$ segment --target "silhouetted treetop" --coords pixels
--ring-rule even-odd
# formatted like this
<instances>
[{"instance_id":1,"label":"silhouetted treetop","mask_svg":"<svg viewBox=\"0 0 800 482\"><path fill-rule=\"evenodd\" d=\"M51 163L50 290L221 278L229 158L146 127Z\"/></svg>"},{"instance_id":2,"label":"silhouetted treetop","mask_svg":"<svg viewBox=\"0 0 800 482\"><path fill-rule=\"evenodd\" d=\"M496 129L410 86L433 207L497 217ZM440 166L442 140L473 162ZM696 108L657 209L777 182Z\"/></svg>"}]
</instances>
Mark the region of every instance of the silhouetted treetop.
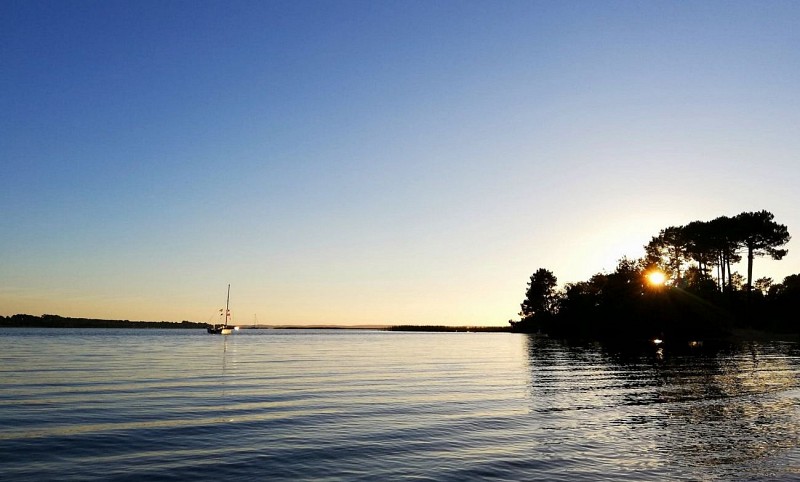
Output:
<instances>
[{"instance_id":1,"label":"silhouetted treetop","mask_svg":"<svg viewBox=\"0 0 800 482\"><path fill-rule=\"evenodd\" d=\"M784 247L791 238L785 225L775 222L773 213L764 210L743 213L732 217L720 216L708 221L694 221L682 226L670 226L660 230L645 246L645 256L641 259L622 258L613 273L598 273L586 281L569 283L559 290L556 276L544 267L535 271L528 282L519 321L511 321L512 330L528 332L539 331L556 335L598 338L621 337L643 338L668 334L674 337L707 336L738 326L790 331L799 329L790 321L800 309L800 275L792 275L776 285L771 278L763 277L753 283L753 259L764 255L780 261L788 252ZM747 257L747 278L735 271L732 265L741 261L744 253ZM650 281L654 270L663 272L668 278L664 285Z\"/></svg>"},{"instance_id":2,"label":"silhouetted treetop","mask_svg":"<svg viewBox=\"0 0 800 482\"><path fill-rule=\"evenodd\" d=\"M552 272L543 268L541 268L532 274L527 285L526 297L521 304L521 309L520 316L523 318L529 318L537 314L553 314L557 307L557 295L556 291L557 283L557 279Z\"/></svg>"},{"instance_id":3,"label":"silhouetted treetop","mask_svg":"<svg viewBox=\"0 0 800 482\"><path fill-rule=\"evenodd\" d=\"M753 260L754 256L769 256L776 260L780 260L787 254L789 250L778 248L788 243L791 237L786 226L773 221L774 215L767 211L763 210L758 212L744 212L735 217L736 227L739 231L739 240L747 251L748 268L747 287L748 292L752 291L752 280Z\"/></svg>"}]
</instances>

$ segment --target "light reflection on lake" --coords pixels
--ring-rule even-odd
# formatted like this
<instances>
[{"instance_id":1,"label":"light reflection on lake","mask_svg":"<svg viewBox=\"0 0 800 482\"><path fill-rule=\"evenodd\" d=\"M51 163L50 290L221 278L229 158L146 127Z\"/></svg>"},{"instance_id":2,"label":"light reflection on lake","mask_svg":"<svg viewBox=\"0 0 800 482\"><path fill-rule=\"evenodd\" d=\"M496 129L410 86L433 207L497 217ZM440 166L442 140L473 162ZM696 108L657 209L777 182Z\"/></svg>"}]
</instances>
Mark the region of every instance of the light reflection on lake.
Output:
<instances>
[{"instance_id":1,"label":"light reflection on lake","mask_svg":"<svg viewBox=\"0 0 800 482\"><path fill-rule=\"evenodd\" d=\"M800 419L797 346L793 344L745 344L735 348L667 351L663 355L620 353L597 346L574 348L535 338L530 341L529 353L533 370L536 407L543 412L568 412L560 432L578 431L589 441L599 440L597 446L610 452L603 457L614 458L613 449L623 447L630 458L624 462L627 467L656 468L674 467L671 476L706 479L781 478L791 479L800 475L798 456Z\"/></svg>"},{"instance_id":2,"label":"light reflection on lake","mask_svg":"<svg viewBox=\"0 0 800 482\"><path fill-rule=\"evenodd\" d=\"M425 480L774 480L790 480L800 477L800 402L798 346L790 343L757 343L692 350L666 350L658 357L652 347L616 349L594 344L574 346L546 339L506 333L408 333L360 331L246 330L229 337L211 336L199 331L123 330L46 330L8 329L0 336L4 349L0 354L0 472L6 480L390 480L416 477Z\"/></svg>"}]
</instances>

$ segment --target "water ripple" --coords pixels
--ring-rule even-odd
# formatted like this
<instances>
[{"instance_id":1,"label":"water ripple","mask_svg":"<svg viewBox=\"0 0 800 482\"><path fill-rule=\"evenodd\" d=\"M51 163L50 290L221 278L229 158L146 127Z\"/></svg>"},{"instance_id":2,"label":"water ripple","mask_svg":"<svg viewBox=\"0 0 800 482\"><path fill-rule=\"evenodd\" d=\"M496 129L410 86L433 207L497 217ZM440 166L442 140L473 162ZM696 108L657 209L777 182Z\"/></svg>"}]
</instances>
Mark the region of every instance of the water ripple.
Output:
<instances>
[{"instance_id":1,"label":"water ripple","mask_svg":"<svg viewBox=\"0 0 800 482\"><path fill-rule=\"evenodd\" d=\"M629 352L597 345L572 346L545 339L511 334L415 333L273 330L243 332L231 337L215 337L196 332L163 332L156 330L10 330L2 336L6 349L0 356L0 465L4 479L19 481L58 480L432 480L793 480L800 474L800 401L798 348L793 344L751 344L690 353Z\"/></svg>"}]
</instances>

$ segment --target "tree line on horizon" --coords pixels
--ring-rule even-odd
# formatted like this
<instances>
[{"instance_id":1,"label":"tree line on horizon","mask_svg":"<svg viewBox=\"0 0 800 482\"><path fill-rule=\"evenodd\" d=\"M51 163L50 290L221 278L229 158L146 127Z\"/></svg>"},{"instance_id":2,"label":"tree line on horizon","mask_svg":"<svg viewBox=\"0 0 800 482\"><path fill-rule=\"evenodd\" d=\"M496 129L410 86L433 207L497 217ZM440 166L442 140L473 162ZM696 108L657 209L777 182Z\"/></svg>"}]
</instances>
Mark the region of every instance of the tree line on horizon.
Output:
<instances>
[{"instance_id":1,"label":"tree line on horizon","mask_svg":"<svg viewBox=\"0 0 800 482\"><path fill-rule=\"evenodd\" d=\"M62 317L58 315L46 314L39 316L24 314L16 314L9 316L0 316L0 326L5 327L59 328L147 328L170 329L194 329L205 328L208 324L188 321L177 322L159 321L146 321L112 320L81 318Z\"/></svg>"},{"instance_id":2,"label":"tree line on horizon","mask_svg":"<svg viewBox=\"0 0 800 482\"><path fill-rule=\"evenodd\" d=\"M439 325L393 325L384 329L385 331L428 332L463 332L467 333L472 332L504 332L511 331L509 326L461 326Z\"/></svg>"},{"instance_id":3,"label":"tree line on horizon","mask_svg":"<svg viewBox=\"0 0 800 482\"><path fill-rule=\"evenodd\" d=\"M784 247L791 238L785 225L775 222L773 213L763 210L755 212L744 212L733 217L721 216L709 221L694 221L685 225L665 227L645 245L645 255L639 259L622 258L613 272L595 274L589 280L567 284L559 290L556 276L544 267L535 271L528 282L518 321L509 320L513 331L546 333L559 336L593 338L646 338L670 336L674 338L699 338L723 335L733 328L748 328L797 333L796 314L800 308L800 274L789 275L780 284L765 276L753 281L754 258L767 256L778 261L789 253ZM664 285L648 283L648 273L664 273ZM732 265L741 261L747 259L747 276L733 270Z\"/></svg>"}]
</instances>

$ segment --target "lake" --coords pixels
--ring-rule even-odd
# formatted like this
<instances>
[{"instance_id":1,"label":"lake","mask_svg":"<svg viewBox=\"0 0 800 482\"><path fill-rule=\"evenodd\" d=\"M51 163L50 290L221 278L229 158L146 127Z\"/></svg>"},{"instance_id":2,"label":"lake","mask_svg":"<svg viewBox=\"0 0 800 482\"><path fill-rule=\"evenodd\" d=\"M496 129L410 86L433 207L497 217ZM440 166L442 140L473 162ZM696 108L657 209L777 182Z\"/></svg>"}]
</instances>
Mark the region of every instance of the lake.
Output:
<instances>
[{"instance_id":1,"label":"lake","mask_svg":"<svg viewBox=\"0 0 800 482\"><path fill-rule=\"evenodd\" d=\"M800 476L800 349L795 343L745 343L721 346L620 349L595 344L571 345L548 339L508 333L418 333L344 330L243 330L232 336L213 336L199 330L75 329L5 329L0 336L0 479L12 481L71 480L195 480L402 480L435 481L490 480L797 480Z\"/></svg>"}]
</instances>

